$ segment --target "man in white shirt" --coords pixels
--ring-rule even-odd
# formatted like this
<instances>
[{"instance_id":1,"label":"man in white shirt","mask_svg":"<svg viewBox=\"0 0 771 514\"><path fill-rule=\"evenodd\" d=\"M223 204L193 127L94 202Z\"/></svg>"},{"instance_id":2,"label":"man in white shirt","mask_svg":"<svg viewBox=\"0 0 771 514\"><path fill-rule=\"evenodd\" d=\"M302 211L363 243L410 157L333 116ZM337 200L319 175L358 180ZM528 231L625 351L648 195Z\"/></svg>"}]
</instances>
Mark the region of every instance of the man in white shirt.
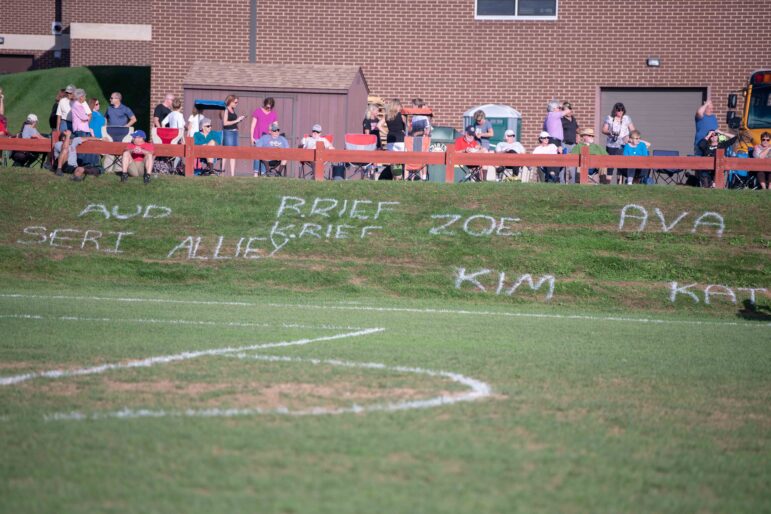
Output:
<instances>
[{"instance_id":1,"label":"man in white shirt","mask_svg":"<svg viewBox=\"0 0 771 514\"><path fill-rule=\"evenodd\" d=\"M62 132L68 131L72 132L71 103L76 87L70 83L65 89L66 95L60 99L56 112L57 118L57 129Z\"/></svg>"}]
</instances>

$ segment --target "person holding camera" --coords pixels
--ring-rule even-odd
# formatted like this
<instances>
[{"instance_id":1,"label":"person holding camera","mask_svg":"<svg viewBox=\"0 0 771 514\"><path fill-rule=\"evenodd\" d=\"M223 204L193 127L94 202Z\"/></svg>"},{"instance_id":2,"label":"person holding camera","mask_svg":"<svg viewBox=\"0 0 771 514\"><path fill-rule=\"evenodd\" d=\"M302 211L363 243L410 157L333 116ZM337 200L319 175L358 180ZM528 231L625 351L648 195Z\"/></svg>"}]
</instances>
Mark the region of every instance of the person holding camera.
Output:
<instances>
[{"instance_id":1,"label":"person holding camera","mask_svg":"<svg viewBox=\"0 0 771 514\"><path fill-rule=\"evenodd\" d=\"M630 133L636 129L630 117L626 114L626 110L623 103L619 102L613 105L610 115L606 117L604 124L602 128L602 133L606 135L606 150L609 155L623 155L624 145L627 143ZM625 173L625 170L617 169L619 176ZM613 173L613 169L609 168L607 172L609 176Z\"/></svg>"}]
</instances>

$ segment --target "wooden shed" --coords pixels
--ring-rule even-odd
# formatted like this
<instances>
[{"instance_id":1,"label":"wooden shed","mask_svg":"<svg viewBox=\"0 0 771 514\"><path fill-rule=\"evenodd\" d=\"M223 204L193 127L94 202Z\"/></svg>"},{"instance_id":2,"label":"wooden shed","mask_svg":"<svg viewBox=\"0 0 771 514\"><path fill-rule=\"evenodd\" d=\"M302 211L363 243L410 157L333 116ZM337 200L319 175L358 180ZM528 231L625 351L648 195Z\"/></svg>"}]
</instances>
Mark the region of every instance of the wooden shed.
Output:
<instances>
[{"instance_id":1,"label":"wooden shed","mask_svg":"<svg viewBox=\"0 0 771 514\"><path fill-rule=\"evenodd\" d=\"M314 123L322 125L324 134L333 134L335 148L344 148L344 134L349 133L361 133L369 90L360 67L356 66L232 63L208 62L198 61L193 64L183 82L186 115L192 111L195 99L224 100L227 95L234 94L240 98L236 113L247 116L239 127L239 145L249 147L251 140L250 128L253 111L261 106L265 97L273 97L276 103L275 108L281 129L292 147L298 146L303 135L309 134ZM221 129L221 121L210 115L221 115L221 110L203 113L213 119L213 127L217 130ZM251 163L239 162L237 170L243 173L251 171Z\"/></svg>"}]
</instances>

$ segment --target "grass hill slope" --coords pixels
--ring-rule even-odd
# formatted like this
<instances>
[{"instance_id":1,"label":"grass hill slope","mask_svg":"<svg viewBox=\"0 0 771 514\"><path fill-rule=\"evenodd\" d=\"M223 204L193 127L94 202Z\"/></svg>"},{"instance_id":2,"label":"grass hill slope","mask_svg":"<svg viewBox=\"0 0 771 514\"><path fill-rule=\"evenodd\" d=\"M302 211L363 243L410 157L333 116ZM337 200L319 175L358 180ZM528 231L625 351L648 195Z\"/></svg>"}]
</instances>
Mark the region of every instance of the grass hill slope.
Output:
<instances>
[{"instance_id":1,"label":"grass hill slope","mask_svg":"<svg viewBox=\"0 0 771 514\"><path fill-rule=\"evenodd\" d=\"M424 298L506 305L531 303L546 307L562 305L608 311L695 311L732 316L743 311L753 294L760 309L769 306L768 292L749 290L771 286L771 200L760 192L711 191L664 187L555 187L546 185L496 184L463 186L368 182L320 183L280 180L158 178L147 188L138 180L122 186L115 177L103 177L76 184L39 171L3 170L0 176L0 276L6 284L44 283L64 287L138 287L248 295L291 291L308 296L381 297L397 300Z\"/></svg>"},{"instance_id":2,"label":"grass hill slope","mask_svg":"<svg viewBox=\"0 0 771 514\"><path fill-rule=\"evenodd\" d=\"M140 67L92 66L92 67L58 68L25 72L0 76L0 87L5 93L6 116L9 122L9 128L12 133L17 132L29 113L35 113L39 119L39 130L44 133L49 132L48 120L52 105L59 90L71 84L84 89L89 97L99 98L103 115L109 105L108 98L113 91L119 91L123 96L123 102L133 110L137 117L137 127L147 130L149 126L149 111L150 67Z\"/></svg>"}]
</instances>

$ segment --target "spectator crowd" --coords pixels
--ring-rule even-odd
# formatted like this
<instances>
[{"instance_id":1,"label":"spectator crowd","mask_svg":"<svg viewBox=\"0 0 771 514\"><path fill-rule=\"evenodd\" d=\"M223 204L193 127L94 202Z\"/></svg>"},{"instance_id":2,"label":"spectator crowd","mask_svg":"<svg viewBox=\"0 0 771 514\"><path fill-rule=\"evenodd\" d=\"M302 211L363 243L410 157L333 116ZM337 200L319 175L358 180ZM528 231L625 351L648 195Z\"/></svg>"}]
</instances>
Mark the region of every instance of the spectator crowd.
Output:
<instances>
[{"instance_id":1,"label":"spectator crowd","mask_svg":"<svg viewBox=\"0 0 771 514\"><path fill-rule=\"evenodd\" d=\"M60 134L51 158L43 161L58 175L68 174L75 182L104 172L100 156L78 153L77 149L85 141L95 139L125 142L124 154L113 165L122 182L141 175L145 183L149 183L154 171L164 161L167 169L178 169L178 160L155 159L154 143L169 142L160 135L163 130L193 138L195 145L239 146L239 133L247 116L239 113L239 96L227 95L221 114L221 131L212 131L212 119L194 109L190 117L184 118L182 100L168 93L154 109L151 121L151 138L142 130L134 130L137 118L118 91L111 93L108 107L102 112L99 100L72 84L58 91L49 116L49 127ZM587 145L590 155L649 156L651 143L643 138L623 103L616 103L602 122L601 133L607 138L604 146L597 144L594 128L580 126L570 102L553 100L547 103L542 129L535 138L531 153L538 155L578 154ZM398 99L386 100L383 105L367 104L364 115L361 132L375 136L374 148L397 152L405 151L405 137L430 138L432 130L431 113L421 98L414 98L407 110ZM743 129L734 134L720 130L712 102L708 99L695 113L694 156L714 156L718 149L724 149L727 156L771 158L771 133L763 132L758 143L754 142L750 133ZM502 141L493 146L494 129L483 110L478 110L452 146L457 153L528 153L514 130L506 130ZM541 181L549 183L578 183L577 169L569 167L544 166L535 168L478 166L467 168L466 179L475 181L504 180ZM289 148L290 144L281 130L275 100L269 96L250 115L249 135L252 146L264 148ZM607 169L605 176L615 175L622 184L653 184L649 169ZM315 149L320 142L326 148L334 148L330 136L323 135L321 123L314 123L309 132L300 141L300 148ZM285 174L286 161L256 161L252 164L254 176ZM29 113L19 130L18 137L29 139L47 138L39 131L37 114ZM13 152L11 156L16 166L29 166L44 157L33 152ZM389 166L377 168L376 178L408 179L406 166L399 175ZM699 187L715 188L714 171L699 171L696 175ZM0 88L0 136L11 136L5 116L4 94ZM215 172L215 159L208 158L197 163L197 170L206 175ZM757 188L768 189L771 184L771 173L756 173ZM221 171L235 176L235 159L222 159ZM425 170L408 176L416 180L427 180ZM590 175L597 175L601 170L590 170Z\"/></svg>"}]
</instances>

